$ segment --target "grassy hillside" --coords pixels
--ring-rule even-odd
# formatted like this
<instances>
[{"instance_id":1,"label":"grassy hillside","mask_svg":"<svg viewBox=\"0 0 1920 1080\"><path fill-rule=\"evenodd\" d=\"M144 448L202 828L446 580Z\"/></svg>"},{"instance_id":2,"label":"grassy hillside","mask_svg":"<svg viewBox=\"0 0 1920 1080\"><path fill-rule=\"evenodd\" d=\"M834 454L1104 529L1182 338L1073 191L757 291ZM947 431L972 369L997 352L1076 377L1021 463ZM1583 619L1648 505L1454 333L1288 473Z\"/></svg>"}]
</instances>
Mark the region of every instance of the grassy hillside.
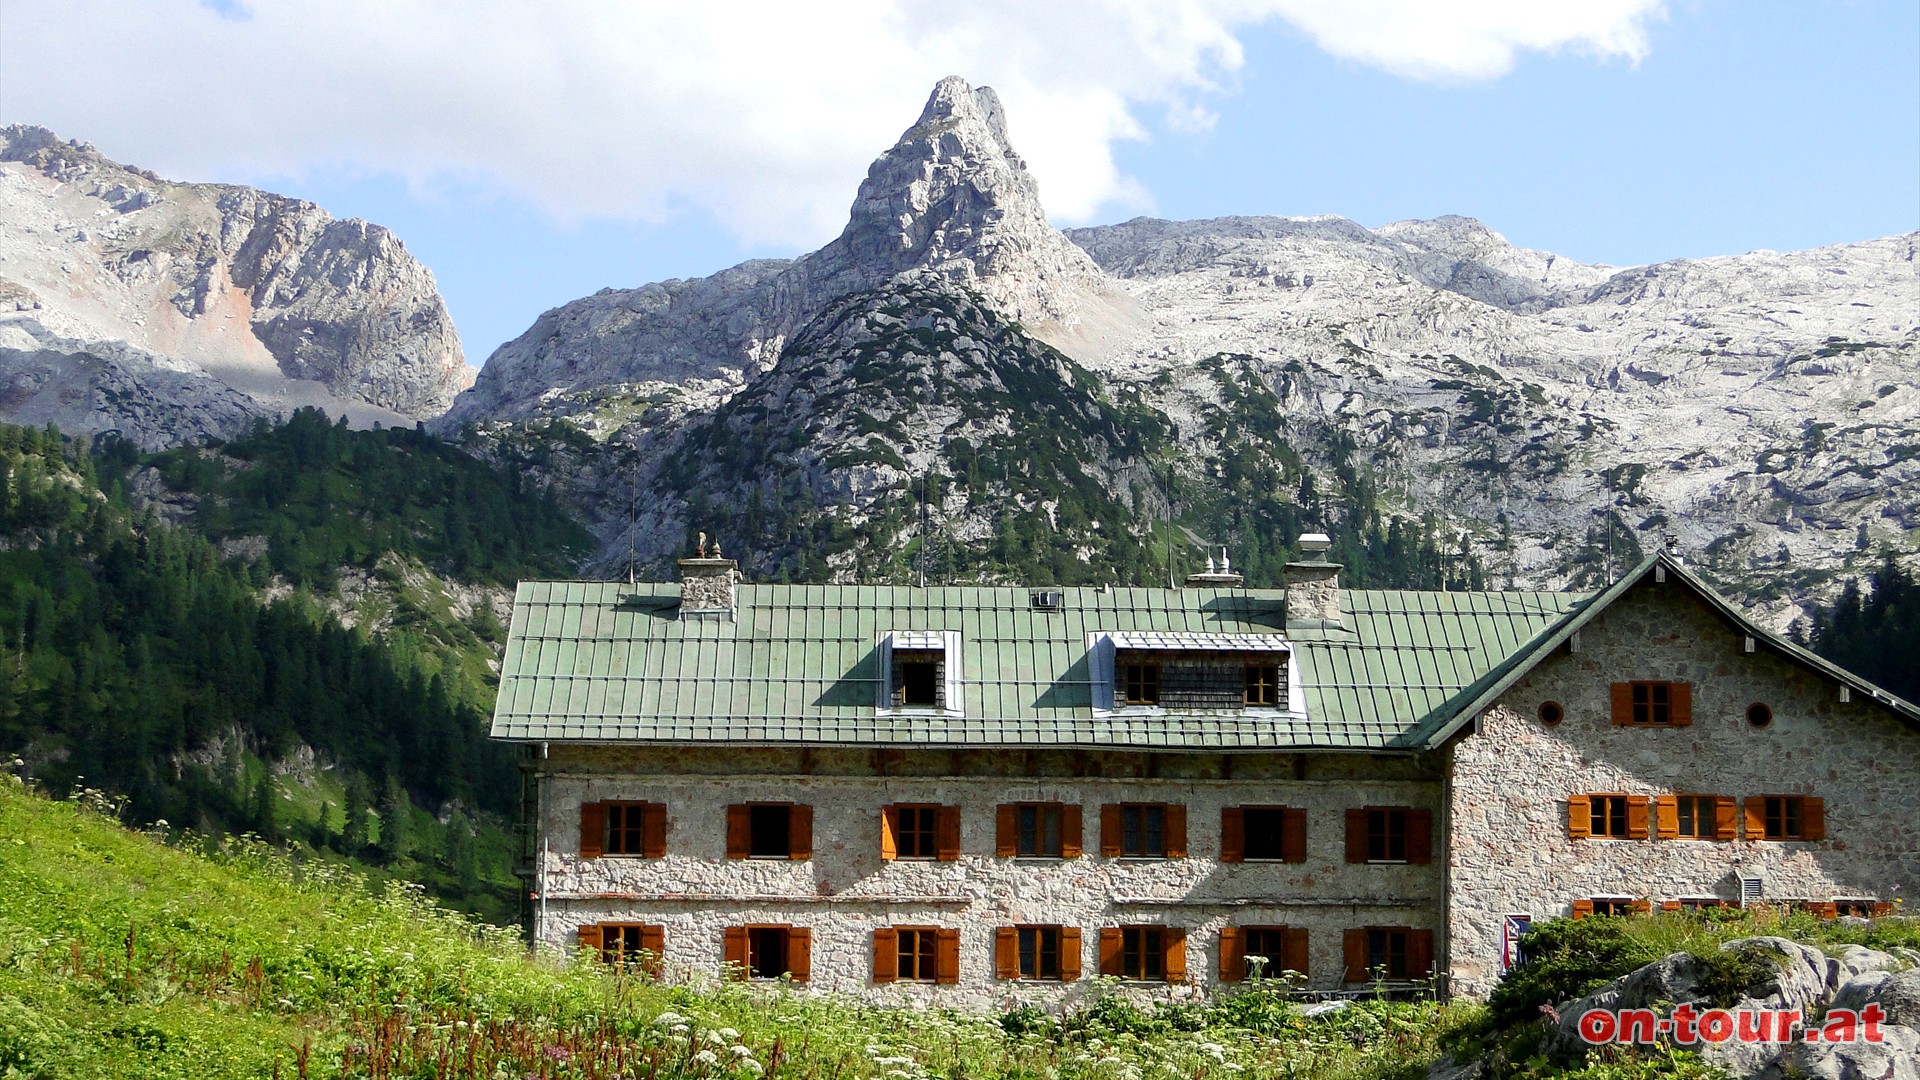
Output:
<instances>
[{"instance_id":1,"label":"grassy hillside","mask_svg":"<svg viewBox=\"0 0 1920 1080\"><path fill-rule=\"evenodd\" d=\"M1032 1011L985 1018L870 1008L773 987L723 983L681 973L677 986L524 955L512 934L439 911L405 888L372 897L354 880L311 864L298 866L256 845L230 843L210 852L188 851L126 829L84 802L43 800L0 776L0 1075L68 1080L133 1076L187 1080L282 1077L685 1077L703 1080L987 1080L1257 1080L1285 1076L1356 1077L1412 1075L1432 1056L1441 1033L1472 1011L1429 1004L1370 1004L1325 1021L1306 1020L1278 995L1250 994L1213 1008L1185 1007L1150 1013L1111 998L1060 1025Z\"/></svg>"}]
</instances>

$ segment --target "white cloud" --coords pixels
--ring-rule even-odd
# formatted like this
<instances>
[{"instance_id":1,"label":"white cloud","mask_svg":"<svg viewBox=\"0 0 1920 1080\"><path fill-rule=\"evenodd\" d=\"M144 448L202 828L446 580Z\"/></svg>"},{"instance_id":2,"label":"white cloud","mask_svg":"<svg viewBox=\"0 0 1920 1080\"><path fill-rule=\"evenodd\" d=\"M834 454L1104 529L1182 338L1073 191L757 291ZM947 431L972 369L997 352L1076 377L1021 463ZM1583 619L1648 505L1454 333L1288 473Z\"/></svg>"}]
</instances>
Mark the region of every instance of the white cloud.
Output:
<instances>
[{"instance_id":1,"label":"white cloud","mask_svg":"<svg viewBox=\"0 0 1920 1080\"><path fill-rule=\"evenodd\" d=\"M909 124L936 79L954 73L997 88L1008 107L1014 140L1040 179L1049 211L1069 222L1145 206L1148 196L1114 165L1114 143L1144 137L1138 109L1187 131L1212 122L1208 100L1230 93L1243 59L1236 32L1277 16L1329 52L1414 78L1465 79L1499 76L1522 50L1575 49L1636 59L1647 51L1644 23L1662 13L1662 0L1455 0L1056 0L1038 5L1025 0L838 0L832 3L639 4L626 0L338 0L319 5L303 0L8 0L0 9L0 115L91 140L118 158L187 179L278 178L335 167L397 174L426 189L450 178L539 206L559 220L665 220L691 207L710 212L748 243L813 245L837 232L864 167Z\"/></svg>"}]
</instances>

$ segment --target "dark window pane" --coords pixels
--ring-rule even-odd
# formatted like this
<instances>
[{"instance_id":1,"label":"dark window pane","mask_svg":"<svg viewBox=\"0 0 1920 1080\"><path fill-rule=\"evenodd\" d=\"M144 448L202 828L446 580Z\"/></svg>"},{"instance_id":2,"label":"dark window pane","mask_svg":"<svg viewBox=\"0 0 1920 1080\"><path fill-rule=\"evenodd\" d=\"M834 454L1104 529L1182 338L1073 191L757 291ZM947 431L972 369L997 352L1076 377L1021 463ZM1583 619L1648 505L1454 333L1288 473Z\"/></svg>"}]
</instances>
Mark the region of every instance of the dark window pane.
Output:
<instances>
[{"instance_id":1,"label":"dark window pane","mask_svg":"<svg viewBox=\"0 0 1920 1080\"><path fill-rule=\"evenodd\" d=\"M753 857L770 857L785 858L791 855L790 821L791 807L784 805L752 805L749 810L750 839L749 855Z\"/></svg>"},{"instance_id":2,"label":"dark window pane","mask_svg":"<svg viewBox=\"0 0 1920 1080\"><path fill-rule=\"evenodd\" d=\"M1284 812L1278 808L1250 808L1243 809L1244 845L1244 858L1248 860L1279 860L1284 858Z\"/></svg>"}]
</instances>

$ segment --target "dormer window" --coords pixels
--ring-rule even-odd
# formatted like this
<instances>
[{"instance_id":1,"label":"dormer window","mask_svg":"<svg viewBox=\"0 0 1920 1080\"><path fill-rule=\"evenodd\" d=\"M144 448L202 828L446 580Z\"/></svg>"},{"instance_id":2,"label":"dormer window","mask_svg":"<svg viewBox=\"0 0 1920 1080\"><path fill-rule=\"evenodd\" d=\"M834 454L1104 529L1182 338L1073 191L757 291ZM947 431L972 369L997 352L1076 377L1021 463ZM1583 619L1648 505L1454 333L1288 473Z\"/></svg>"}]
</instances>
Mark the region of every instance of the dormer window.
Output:
<instances>
[{"instance_id":1,"label":"dormer window","mask_svg":"<svg viewBox=\"0 0 1920 1080\"><path fill-rule=\"evenodd\" d=\"M893 701L896 706L938 708L944 705L942 690L944 678L944 653L930 650L914 650L893 652Z\"/></svg>"},{"instance_id":2,"label":"dormer window","mask_svg":"<svg viewBox=\"0 0 1920 1080\"><path fill-rule=\"evenodd\" d=\"M1090 665L1096 673L1095 708L1156 708L1171 711L1221 712L1255 709L1283 711L1289 709L1290 646L1276 635L1185 632L1123 631L1094 634Z\"/></svg>"},{"instance_id":3,"label":"dormer window","mask_svg":"<svg viewBox=\"0 0 1920 1080\"><path fill-rule=\"evenodd\" d=\"M881 640L881 671L879 707L883 709L930 710L953 714L959 712L959 633L952 631L896 631L885 634Z\"/></svg>"}]
</instances>

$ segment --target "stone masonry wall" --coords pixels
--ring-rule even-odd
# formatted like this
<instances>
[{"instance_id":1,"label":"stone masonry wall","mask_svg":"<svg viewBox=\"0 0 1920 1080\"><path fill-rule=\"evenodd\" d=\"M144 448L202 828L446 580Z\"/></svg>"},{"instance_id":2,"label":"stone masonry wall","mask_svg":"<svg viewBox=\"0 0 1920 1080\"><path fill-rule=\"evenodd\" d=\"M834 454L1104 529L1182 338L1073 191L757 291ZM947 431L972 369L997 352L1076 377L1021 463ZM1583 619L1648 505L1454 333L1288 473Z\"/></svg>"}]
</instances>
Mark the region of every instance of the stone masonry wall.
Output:
<instances>
[{"instance_id":1,"label":"stone masonry wall","mask_svg":"<svg viewBox=\"0 0 1920 1080\"><path fill-rule=\"evenodd\" d=\"M1760 876L1768 899L1896 898L1920 888L1920 734L1860 695L1843 705L1836 684L1763 650L1745 654L1742 636L1677 582L1657 583L1650 577L1582 630L1576 650L1562 650L1525 677L1480 718L1479 731L1454 745L1450 769L1449 958L1454 990L1482 996L1500 976L1503 916L1522 912L1539 919L1569 914L1573 900L1598 896L1626 896L1660 901L1692 897L1737 898L1739 876ZM1825 799L1825 842L1570 839L1567 796L1588 791L1638 794L1813 795ZM1634 679L1691 682L1693 724L1678 728L1621 728L1610 723L1610 683ZM1555 728L1541 724L1536 711L1545 700L1563 704L1566 718ZM1772 706L1771 725L1755 729L1744 716L1755 701Z\"/></svg>"},{"instance_id":2,"label":"stone masonry wall","mask_svg":"<svg viewBox=\"0 0 1920 1080\"><path fill-rule=\"evenodd\" d=\"M1154 998L1204 994L1218 980L1218 931L1224 925L1290 925L1308 928L1312 985L1337 988L1343 975L1342 930L1373 924L1439 930L1441 785L1432 759L1351 756L1074 754L819 751L555 746L541 768L544 903L536 905L536 940L571 951L580 925L607 920L664 924L666 961L671 969L712 974L722 965L722 928L745 923L784 923L812 927L812 987L879 1000L989 1010L1025 1000L1053 1006L1082 997L1097 968L1098 928L1125 924L1163 924L1186 928L1189 982L1177 987L1144 984L1129 991ZM1344 809L1370 804L1423 806L1435 814L1436 850L1431 865L1349 865L1344 862ZM1067 984L1008 982L993 978L993 929L1016 923L1064 924L1083 928L1083 980ZM1220 864L1220 811L1225 805L1300 805L1307 809L1308 860L1301 864ZM726 859L724 806L753 801L793 801L814 806L814 855L803 861ZM871 931L892 924L961 928L959 984L872 984ZM1069 860L995 858L995 806L1014 801L1062 801L1083 805L1085 856ZM1174 802L1188 807L1188 857L1161 861L1100 857L1100 804L1124 801ZM667 856L578 858L579 805L595 800L646 800L668 806ZM898 801L960 806L962 858L957 862L883 861L879 856L880 807Z\"/></svg>"}]
</instances>

